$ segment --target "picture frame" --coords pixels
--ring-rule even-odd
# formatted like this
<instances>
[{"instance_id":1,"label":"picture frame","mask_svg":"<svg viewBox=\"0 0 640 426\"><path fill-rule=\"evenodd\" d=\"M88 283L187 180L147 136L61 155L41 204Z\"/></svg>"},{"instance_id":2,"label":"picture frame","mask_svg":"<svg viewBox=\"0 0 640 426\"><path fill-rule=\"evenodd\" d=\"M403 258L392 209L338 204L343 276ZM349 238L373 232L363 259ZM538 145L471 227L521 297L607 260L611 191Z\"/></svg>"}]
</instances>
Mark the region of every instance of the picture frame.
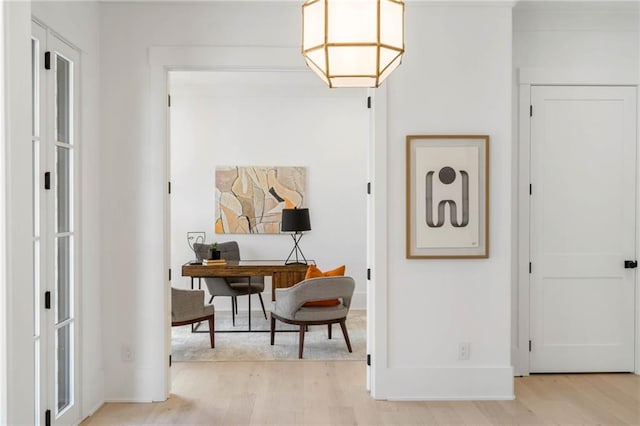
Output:
<instances>
[{"instance_id":1,"label":"picture frame","mask_svg":"<svg viewBox=\"0 0 640 426\"><path fill-rule=\"evenodd\" d=\"M406 143L406 258L411 259L489 258L489 145L490 139L488 135L407 135Z\"/></svg>"}]
</instances>

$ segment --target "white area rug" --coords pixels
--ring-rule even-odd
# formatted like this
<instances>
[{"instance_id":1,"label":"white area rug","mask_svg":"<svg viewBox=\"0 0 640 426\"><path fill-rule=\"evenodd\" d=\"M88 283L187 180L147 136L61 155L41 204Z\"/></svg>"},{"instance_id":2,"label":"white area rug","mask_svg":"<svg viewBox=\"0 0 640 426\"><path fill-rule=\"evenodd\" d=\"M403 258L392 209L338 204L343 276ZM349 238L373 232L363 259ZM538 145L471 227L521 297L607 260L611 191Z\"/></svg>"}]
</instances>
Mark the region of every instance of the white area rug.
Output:
<instances>
[{"instance_id":1,"label":"white area rug","mask_svg":"<svg viewBox=\"0 0 640 426\"><path fill-rule=\"evenodd\" d=\"M209 333L191 333L191 326L172 327L172 360L177 362L188 361L241 361L264 360L298 360L298 344L299 334L296 327L276 321L276 330L297 330L293 332L276 332L274 346L270 346L270 334L266 332L234 333L215 333L215 349L210 348ZM353 351L349 354L339 324L334 324L332 330L332 340L327 339L327 326L310 326L305 336L303 359L310 360L366 360L366 311L350 311L347 320L347 328ZM232 327L231 312L216 312L215 325L216 330L247 330L247 313L240 312L236 317L236 326ZM269 320L265 320L261 312L255 310L252 314L252 330L269 330ZM198 330L208 330L208 323L201 323Z\"/></svg>"}]
</instances>

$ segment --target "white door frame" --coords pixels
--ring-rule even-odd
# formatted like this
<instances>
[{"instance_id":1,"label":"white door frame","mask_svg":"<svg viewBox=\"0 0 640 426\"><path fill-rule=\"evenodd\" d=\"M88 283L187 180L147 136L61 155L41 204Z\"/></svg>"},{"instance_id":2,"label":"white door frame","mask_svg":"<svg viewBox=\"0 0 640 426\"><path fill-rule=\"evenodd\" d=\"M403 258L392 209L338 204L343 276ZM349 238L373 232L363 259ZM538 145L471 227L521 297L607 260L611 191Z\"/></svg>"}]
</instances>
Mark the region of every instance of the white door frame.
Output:
<instances>
[{"instance_id":1,"label":"white door frame","mask_svg":"<svg viewBox=\"0 0 640 426\"><path fill-rule=\"evenodd\" d=\"M6 372L7 368L6 356L7 352L7 342L6 330L7 324L6 305L6 295L7 291L6 282L6 272L0 273L0 308L4 311L0 316L0 424L7 424L7 376ZM0 131L0 271L6 271L6 221L5 217L6 205L6 194L5 169L6 155L5 151L6 143L5 131ZM0 33L0 97L3 101L0 104L0 129L6 129L5 124L5 47L5 32L3 29ZM0 22L3 28L5 27L5 14L6 2L0 3Z\"/></svg>"},{"instance_id":2,"label":"white door frame","mask_svg":"<svg viewBox=\"0 0 640 426\"><path fill-rule=\"evenodd\" d=\"M150 113L149 132L152 146L158 148L149 153L150 160L163 165L162 179L157 181L152 191L155 200L162 200L163 228L160 233L164 249L161 276L169 277L166 271L170 268L170 231L169 196L166 185L170 178L169 155L169 118L167 104L169 71L203 70L214 71L274 71L285 72L309 70L304 63L298 47L198 47L180 46L176 47L150 47L149 52L150 78ZM376 333L376 324L384 325L387 321L379 322L386 313L386 294L376 295L375 288L386 290L386 90L370 90L374 104L370 126L369 156L368 160L370 181L375 189L376 197L370 196L368 207L369 219L373 225L373 230L368 230L368 267L372 268L372 281L367 290L367 339L367 346L371 353L386 354L386 333ZM148 331L154 348L148 348L154 355L153 363L148 367L156 372L157 382L152 385L154 401L162 401L168 397L171 384L168 361L171 348L170 315L170 283L167 279L164 286L153 287L154 293L149 295L154 311L151 316L160 320L151 322ZM372 396L376 396L376 380L375 369L371 369L369 382ZM175 277L181 271L173 271Z\"/></svg>"},{"instance_id":3,"label":"white door frame","mask_svg":"<svg viewBox=\"0 0 640 426\"><path fill-rule=\"evenodd\" d=\"M518 165L517 204L517 217L518 243L516 247L517 253L514 263L518 275L513 290L517 296L514 299L516 306L513 326L517 332L512 343L512 358L515 376L528 376L530 372L529 358L530 322L530 276L529 272L530 252L530 196L529 192L530 176L530 121L531 87L537 85L624 86L636 86L636 92L639 84L639 76L631 72L625 72L615 69L565 69L543 68L520 68L518 72L519 97L517 114L518 124L518 142L514 151L514 159ZM635 373L640 375L640 319L638 315L640 311L640 299L637 273L635 282L636 294L635 310L636 314L635 357ZM636 242L640 241L640 227L636 226ZM640 159L636 159L636 168L640 171ZM640 188L637 173L636 188ZM640 116L637 116L637 125L640 124ZM640 212L639 205L635 211ZM637 224L640 218L636 217Z\"/></svg>"}]
</instances>

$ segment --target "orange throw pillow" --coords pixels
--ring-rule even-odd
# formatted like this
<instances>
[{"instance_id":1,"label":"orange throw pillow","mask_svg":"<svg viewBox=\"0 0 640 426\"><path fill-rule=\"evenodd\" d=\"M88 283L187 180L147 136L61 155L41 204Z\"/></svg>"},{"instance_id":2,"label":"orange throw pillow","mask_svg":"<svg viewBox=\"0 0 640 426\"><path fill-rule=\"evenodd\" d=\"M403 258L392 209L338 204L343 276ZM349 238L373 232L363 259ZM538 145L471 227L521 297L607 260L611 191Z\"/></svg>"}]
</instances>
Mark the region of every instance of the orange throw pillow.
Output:
<instances>
[{"instance_id":1,"label":"orange throw pillow","mask_svg":"<svg viewBox=\"0 0 640 426\"><path fill-rule=\"evenodd\" d=\"M343 265L339 267L325 272L322 271L314 265L310 265L307 270L305 277L305 279L324 277L335 276L344 276L345 271L347 266ZM306 307L330 307L339 305L340 301L337 299L330 299L328 300L323 300L307 302L302 306Z\"/></svg>"}]
</instances>

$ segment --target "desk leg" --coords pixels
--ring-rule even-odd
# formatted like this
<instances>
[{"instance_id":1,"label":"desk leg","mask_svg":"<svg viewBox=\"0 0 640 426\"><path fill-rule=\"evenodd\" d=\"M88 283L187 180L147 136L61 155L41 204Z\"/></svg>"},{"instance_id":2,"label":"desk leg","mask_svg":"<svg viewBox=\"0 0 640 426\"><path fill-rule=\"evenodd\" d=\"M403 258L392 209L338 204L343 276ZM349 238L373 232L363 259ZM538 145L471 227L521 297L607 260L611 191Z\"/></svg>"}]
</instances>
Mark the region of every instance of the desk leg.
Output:
<instances>
[{"instance_id":1,"label":"desk leg","mask_svg":"<svg viewBox=\"0 0 640 426\"><path fill-rule=\"evenodd\" d=\"M252 290L251 285L251 277L248 277L248 328L250 332L251 330L251 294Z\"/></svg>"},{"instance_id":2,"label":"desk leg","mask_svg":"<svg viewBox=\"0 0 640 426\"><path fill-rule=\"evenodd\" d=\"M199 322L194 324L193 322L191 325L191 331L192 333L196 332L199 327L201 323ZM191 288L193 291L194 287L194 278L192 275L191 280ZM201 289L201 277L198 277L198 289Z\"/></svg>"}]
</instances>

